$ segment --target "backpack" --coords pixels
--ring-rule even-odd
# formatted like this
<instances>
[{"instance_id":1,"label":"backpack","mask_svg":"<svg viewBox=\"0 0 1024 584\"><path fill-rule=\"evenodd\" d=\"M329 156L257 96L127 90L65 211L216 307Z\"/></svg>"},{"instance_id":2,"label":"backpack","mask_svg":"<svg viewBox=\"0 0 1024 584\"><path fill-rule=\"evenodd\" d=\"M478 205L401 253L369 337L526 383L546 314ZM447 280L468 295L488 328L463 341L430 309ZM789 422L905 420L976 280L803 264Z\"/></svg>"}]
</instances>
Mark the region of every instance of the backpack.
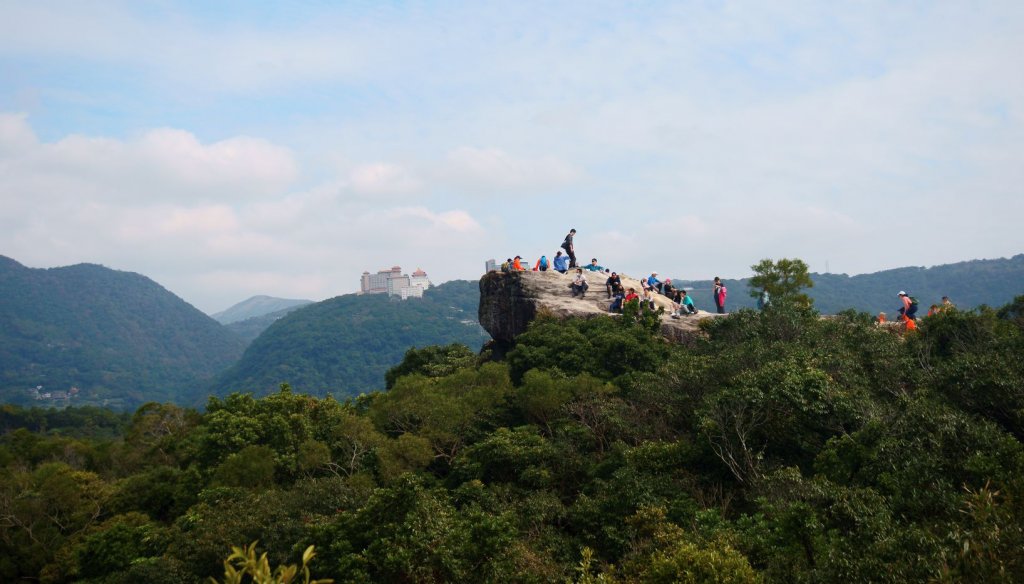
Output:
<instances>
[{"instance_id":1,"label":"backpack","mask_svg":"<svg viewBox=\"0 0 1024 584\"><path fill-rule=\"evenodd\" d=\"M501 265L501 272L509 273L510 269L510 264L507 262L503 262Z\"/></svg>"},{"instance_id":2,"label":"backpack","mask_svg":"<svg viewBox=\"0 0 1024 584\"><path fill-rule=\"evenodd\" d=\"M918 301L915 297L911 296L908 296L910 301L911 305L916 306L920 303Z\"/></svg>"},{"instance_id":3,"label":"backpack","mask_svg":"<svg viewBox=\"0 0 1024 584\"><path fill-rule=\"evenodd\" d=\"M539 262L540 267L547 268L548 266L548 261L546 257L546 256L541 258L540 263Z\"/></svg>"}]
</instances>

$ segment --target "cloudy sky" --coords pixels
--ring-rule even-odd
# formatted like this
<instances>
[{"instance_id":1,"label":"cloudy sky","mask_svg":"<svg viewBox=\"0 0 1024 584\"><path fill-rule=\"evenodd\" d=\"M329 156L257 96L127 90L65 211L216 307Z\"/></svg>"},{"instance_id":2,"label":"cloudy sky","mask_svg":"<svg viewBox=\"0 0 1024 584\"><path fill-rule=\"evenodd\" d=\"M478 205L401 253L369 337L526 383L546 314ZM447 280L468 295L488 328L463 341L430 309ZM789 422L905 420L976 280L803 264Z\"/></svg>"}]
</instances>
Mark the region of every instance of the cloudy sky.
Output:
<instances>
[{"instance_id":1,"label":"cloudy sky","mask_svg":"<svg viewBox=\"0 0 1024 584\"><path fill-rule=\"evenodd\" d=\"M0 252L34 268L89 262L145 274L205 312L219 311L256 293L317 300L357 290L360 273L395 265L426 270L434 281L479 277L488 258L553 254L569 227L576 227L579 254L632 274L653 270L683 278L742 277L759 258L800 257L816 270L854 274L907 265L930 265L1024 253L1024 34L1024 2L537 2L250 2L60 2L0 1Z\"/></svg>"}]
</instances>

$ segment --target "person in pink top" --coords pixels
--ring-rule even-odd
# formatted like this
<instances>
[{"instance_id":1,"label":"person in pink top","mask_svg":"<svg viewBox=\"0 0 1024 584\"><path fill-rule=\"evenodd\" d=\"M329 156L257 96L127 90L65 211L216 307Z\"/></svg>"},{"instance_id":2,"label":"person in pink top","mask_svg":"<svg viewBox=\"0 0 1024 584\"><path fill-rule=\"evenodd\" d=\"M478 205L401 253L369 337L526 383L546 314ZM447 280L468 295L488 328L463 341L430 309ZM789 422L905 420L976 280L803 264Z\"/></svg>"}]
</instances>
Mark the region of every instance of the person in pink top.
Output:
<instances>
[{"instance_id":1,"label":"person in pink top","mask_svg":"<svg viewBox=\"0 0 1024 584\"><path fill-rule=\"evenodd\" d=\"M725 314L725 303L727 292L726 288L719 277L714 277L713 294L713 298L716 305L717 313L721 314Z\"/></svg>"}]
</instances>

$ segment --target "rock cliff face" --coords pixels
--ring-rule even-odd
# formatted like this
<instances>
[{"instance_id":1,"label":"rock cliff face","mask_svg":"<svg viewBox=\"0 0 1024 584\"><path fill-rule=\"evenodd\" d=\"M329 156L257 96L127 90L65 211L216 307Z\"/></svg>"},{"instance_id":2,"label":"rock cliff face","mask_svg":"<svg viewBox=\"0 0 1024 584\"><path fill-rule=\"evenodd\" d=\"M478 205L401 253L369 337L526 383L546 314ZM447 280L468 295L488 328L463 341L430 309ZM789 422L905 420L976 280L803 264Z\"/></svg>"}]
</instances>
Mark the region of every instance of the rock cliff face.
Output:
<instances>
[{"instance_id":1,"label":"rock cliff face","mask_svg":"<svg viewBox=\"0 0 1024 584\"><path fill-rule=\"evenodd\" d=\"M479 322L497 342L508 345L518 335L525 331L529 323L541 312L561 318L590 318L608 314L609 300L606 292L604 275L586 272L590 288L584 298L572 298L569 288L572 277L552 271L542 272L525 271L513 273L490 272L480 279ZM655 295L655 304L666 309L666 314L662 317L661 332L666 338L678 342L685 342L700 334L698 324L700 320L719 315L700 310L697 315L675 319L669 317L673 303L665 296ZM641 289L639 280L620 274L625 288Z\"/></svg>"}]
</instances>

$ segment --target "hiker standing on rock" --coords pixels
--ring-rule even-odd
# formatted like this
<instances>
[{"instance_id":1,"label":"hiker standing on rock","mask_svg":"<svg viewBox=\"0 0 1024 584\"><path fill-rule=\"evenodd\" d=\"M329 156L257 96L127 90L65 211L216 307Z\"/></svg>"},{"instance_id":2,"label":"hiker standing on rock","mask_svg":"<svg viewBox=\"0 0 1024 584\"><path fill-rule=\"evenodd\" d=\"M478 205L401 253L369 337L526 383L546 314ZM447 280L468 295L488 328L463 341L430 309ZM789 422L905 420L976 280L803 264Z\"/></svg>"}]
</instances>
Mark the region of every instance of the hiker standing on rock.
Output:
<instances>
[{"instance_id":1,"label":"hiker standing on rock","mask_svg":"<svg viewBox=\"0 0 1024 584\"><path fill-rule=\"evenodd\" d=\"M567 235L561 246L567 253L570 261L569 265L569 269L575 268L577 267L575 251L573 239L576 231L573 227Z\"/></svg>"},{"instance_id":2,"label":"hiker standing on rock","mask_svg":"<svg viewBox=\"0 0 1024 584\"><path fill-rule=\"evenodd\" d=\"M720 277L716 276L714 279L713 292L713 298L716 305L717 313L720 314L725 314L725 303L727 290L721 281Z\"/></svg>"}]
</instances>

